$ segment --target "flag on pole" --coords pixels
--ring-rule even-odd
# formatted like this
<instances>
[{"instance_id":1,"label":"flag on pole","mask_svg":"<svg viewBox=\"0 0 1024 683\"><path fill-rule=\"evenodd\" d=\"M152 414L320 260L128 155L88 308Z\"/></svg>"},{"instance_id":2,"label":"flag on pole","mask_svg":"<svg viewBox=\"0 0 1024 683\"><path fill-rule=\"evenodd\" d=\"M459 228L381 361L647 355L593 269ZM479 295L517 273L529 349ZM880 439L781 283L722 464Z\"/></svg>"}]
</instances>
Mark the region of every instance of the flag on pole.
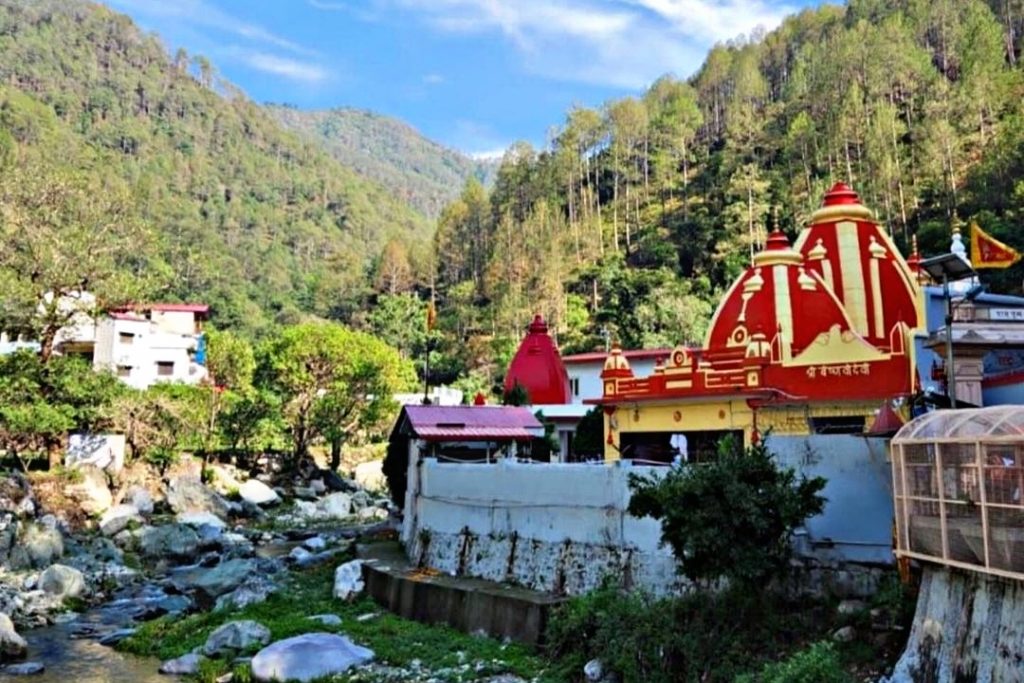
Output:
<instances>
[{"instance_id":1,"label":"flag on pole","mask_svg":"<svg viewBox=\"0 0 1024 683\"><path fill-rule=\"evenodd\" d=\"M992 268L1001 269L1010 267L1022 259L1022 254L1016 250L994 238L981 229L975 222L971 224L971 251L972 265L976 268Z\"/></svg>"}]
</instances>

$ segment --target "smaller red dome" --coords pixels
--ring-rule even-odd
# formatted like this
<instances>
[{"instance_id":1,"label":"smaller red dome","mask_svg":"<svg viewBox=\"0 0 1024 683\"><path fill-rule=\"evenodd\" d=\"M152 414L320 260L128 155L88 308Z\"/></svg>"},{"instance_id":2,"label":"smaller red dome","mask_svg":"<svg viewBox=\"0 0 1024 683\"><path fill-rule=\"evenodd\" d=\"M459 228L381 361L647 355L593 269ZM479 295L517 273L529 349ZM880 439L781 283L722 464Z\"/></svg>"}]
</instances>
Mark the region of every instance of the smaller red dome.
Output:
<instances>
[{"instance_id":1,"label":"smaller red dome","mask_svg":"<svg viewBox=\"0 0 1024 683\"><path fill-rule=\"evenodd\" d=\"M504 385L505 393L510 392L517 383L527 391L529 402L534 405L544 405L567 404L571 402L571 395L568 375L558 350L548 333L548 327L542 316L536 315L529 327L527 334L512 360L505 378Z\"/></svg>"}]
</instances>

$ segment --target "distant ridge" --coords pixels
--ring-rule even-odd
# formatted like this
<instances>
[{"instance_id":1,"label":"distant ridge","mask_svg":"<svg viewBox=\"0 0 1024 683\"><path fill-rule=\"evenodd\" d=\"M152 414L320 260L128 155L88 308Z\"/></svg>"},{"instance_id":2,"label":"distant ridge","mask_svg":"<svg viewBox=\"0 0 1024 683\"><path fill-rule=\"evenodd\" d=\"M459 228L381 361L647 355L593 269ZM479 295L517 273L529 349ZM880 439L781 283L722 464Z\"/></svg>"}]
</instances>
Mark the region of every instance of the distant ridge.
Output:
<instances>
[{"instance_id":1,"label":"distant ridge","mask_svg":"<svg viewBox=\"0 0 1024 683\"><path fill-rule=\"evenodd\" d=\"M487 185L492 181L501 157L473 158L428 139L405 122L370 111L348 107L312 111L302 110L286 105L267 105L270 112L285 126L319 145L341 163L390 190L396 198L406 202L429 218L436 218L445 205L457 198L466 180L472 177Z\"/></svg>"}]
</instances>

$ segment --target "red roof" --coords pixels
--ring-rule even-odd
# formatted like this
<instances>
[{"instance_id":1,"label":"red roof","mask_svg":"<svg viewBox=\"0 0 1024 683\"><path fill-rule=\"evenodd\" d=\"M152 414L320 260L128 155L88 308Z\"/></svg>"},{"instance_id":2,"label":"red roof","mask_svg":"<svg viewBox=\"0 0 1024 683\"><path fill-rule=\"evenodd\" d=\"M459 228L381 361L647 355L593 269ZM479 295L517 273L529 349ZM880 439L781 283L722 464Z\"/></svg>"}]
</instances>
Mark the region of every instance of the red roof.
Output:
<instances>
[{"instance_id":1,"label":"red roof","mask_svg":"<svg viewBox=\"0 0 1024 683\"><path fill-rule=\"evenodd\" d=\"M402 415L399 419L399 428L416 437L427 440L475 441L488 440L529 440L544 434L544 428L534 415L526 408L510 406L455 406L409 405L404 407Z\"/></svg>"},{"instance_id":2,"label":"red roof","mask_svg":"<svg viewBox=\"0 0 1024 683\"><path fill-rule=\"evenodd\" d=\"M174 303L162 303L160 304L152 304L147 307L149 310L168 312L182 312L205 313L209 313L209 305L205 304L189 303L176 304Z\"/></svg>"},{"instance_id":3,"label":"red roof","mask_svg":"<svg viewBox=\"0 0 1024 683\"><path fill-rule=\"evenodd\" d=\"M139 322L147 322L146 318L145 318L129 312L113 311L108 314L112 319Z\"/></svg>"},{"instance_id":4,"label":"red roof","mask_svg":"<svg viewBox=\"0 0 1024 683\"><path fill-rule=\"evenodd\" d=\"M624 350L620 353L628 360L663 359L670 357L673 349L638 349L636 350ZM595 351L571 355L563 357L563 362L568 365L571 364L581 364L599 362L603 363L608 358L608 352L600 351Z\"/></svg>"},{"instance_id":5,"label":"red roof","mask_svg":"<svg viewBox=\"0 0 1024 683\"><path fill-rule=\"evenodd\" d=\"M548 333L548 328L542 316L537 315L529 327L528 332L512 360L505 378L504 388L507 393L518 383L526 390L531 404L536 405L566 404L572 402L568 375L557 348Z\"/></svg>"}]
</instances>

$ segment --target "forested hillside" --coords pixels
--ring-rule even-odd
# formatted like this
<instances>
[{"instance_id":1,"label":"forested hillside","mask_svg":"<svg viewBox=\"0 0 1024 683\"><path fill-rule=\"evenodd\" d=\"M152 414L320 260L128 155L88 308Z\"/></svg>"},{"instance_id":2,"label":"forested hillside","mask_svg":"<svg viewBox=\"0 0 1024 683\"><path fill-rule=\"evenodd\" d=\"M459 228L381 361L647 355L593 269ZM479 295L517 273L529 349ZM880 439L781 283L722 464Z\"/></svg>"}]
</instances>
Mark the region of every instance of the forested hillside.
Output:
<instances>
[{"instance_id":1,"label":"forested hillside","mask_svg":"<svg viewBox=\"0 0 1024 683\"><path fill-rule=\"evenodd\" d=\"M450 353L472 368L506 352L536 310L551 318L564 350L590 349L602 342L602 328L629 346L673 344L700 340L719 295L764 240L776 207L780 227L792 237L832 183L841 180L851 184L905 249L916 234L926 255L948 250L953 215L967 223L973 220L1018 249L1024 248L1024 96L1019 37L1024 26L1024 1L1007 0L851 0L844 6L826 6L789 17L778 30L715 47L692 79L660 78L642 96L569 111L551 148L538 150L522 143L507 153L490 194L473 183L442 213L436 238L437 288ZM1019 292L1024 271L1020 267L985 274L996 291Z\"/></svg>"},{"instance_id":2,"label":"forested hillside","mask_svg":"<svg viewBox=\"0 0 1024 683\"><path fill-rule=\"evenodd\" d=\"M428 139L404 122L368 111L350 108L339 108L326 111L309 111L281 105L269 105L269 109L281 123L322 147L341 163L368 178L377 181L401 200L408 203L431 219L436 219L443 207L458 197L459 190L470 177L489 185L498 165L492 161L477 161Z\"/></svg>"},{"instance_id":3,"label":"forested hillside","mask_svg":"<svg viewBox=\"0 0 1024 683\"><path fill-rule=\"evenodd\" d=\"M362 304L380 254L389 241L411 246L429 239L430 223L377 184L364 180L317 147L284 130L273 117L220 78L209 60L180 50L172 57L155 37L143 34L127 17L82 0L0 0L0 168L12 186L22 177L45 178L75 174L127 191L130 218L142 221L153 241L119 245L150 278L150 296L210 302L218 324L257 333L273 321L291 321L306 313L348 319Z\"/></svg>"}]
</instances>

